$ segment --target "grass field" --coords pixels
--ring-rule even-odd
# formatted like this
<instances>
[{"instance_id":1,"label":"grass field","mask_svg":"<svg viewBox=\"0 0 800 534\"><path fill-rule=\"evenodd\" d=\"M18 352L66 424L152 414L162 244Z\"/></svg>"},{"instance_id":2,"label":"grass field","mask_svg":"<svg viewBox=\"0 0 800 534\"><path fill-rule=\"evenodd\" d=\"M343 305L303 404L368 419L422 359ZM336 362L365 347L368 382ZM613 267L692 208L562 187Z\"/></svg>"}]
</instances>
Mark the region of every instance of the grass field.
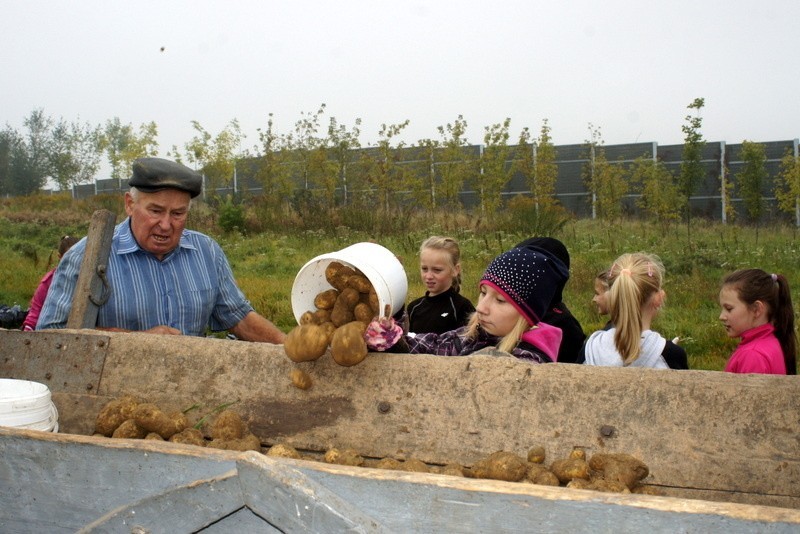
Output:
<instances>
[{"instance_id":1,"label":"grass field","mask_svg":"<svg viewBox=\"0 0 800 534\"><path fill-rule=\"evenodd\" d=\"M571 255L571 276L563 298L588 334L601 327L606 320L597 315L591 302L594 276L623 252L644 251L659 254L666 268L667 303L653 327L667 338L680 337L693 369L721 370L737 341L726 338L718 319L718 284L724 274L742 267L756 267L786 275L796 295L800 274L798 237L795 228L781 227L761 228L756 236L755 229L694 220L689 240L685 226L676 226L665 234L649 223L630 221L615 224L586 220L569 221L555 236L567 245ZM286 331L295 325L290 302L290 294L295 275L306 262L319 254L332 252L361 241L376 241L400 256L409 278L409 300L425 293L419 278L417 250L422 240L433 234L445 234L458 239L462 249L463 293L475 302L477 295L477 283L485 267L494 256L530 236L493 231L477 231L468 223L446 229L436 225L412 224L415 229L401 235L377 236L350 230L343 226L323 231L288 231L284 235L272 232L248 236L221 233L199 216L188 227L201 230L217 238L228 256L237 281L256 309ZM0 304L19 304L25 309L39 281L55 260L55 247L62 234L85 235L92 211L100 206L117 211L122 204L107 200L102 206L49 197L35 197L36 201L27 201L23 209L7 200L0 207Z\"/></svg>"}]
</instances>

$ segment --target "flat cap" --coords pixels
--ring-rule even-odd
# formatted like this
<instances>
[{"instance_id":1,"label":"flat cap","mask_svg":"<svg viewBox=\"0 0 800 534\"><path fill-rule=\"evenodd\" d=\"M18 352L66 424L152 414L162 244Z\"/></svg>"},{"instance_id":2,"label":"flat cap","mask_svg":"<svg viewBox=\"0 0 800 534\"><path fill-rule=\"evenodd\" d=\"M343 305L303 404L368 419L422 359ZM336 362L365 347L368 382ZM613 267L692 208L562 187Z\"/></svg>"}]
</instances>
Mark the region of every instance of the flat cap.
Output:
<instances>
[{"instance_id":1,"label":"flat cap","mask_svg":"<svg viewBox=\"0 0 800 534\"><path fill-rule=\"evenodd\" d=\"M154 192L170 188L188 192L193 199L202 192L202 176L195 171L179 163L166 159L151 157L135 159L132 166L132 175L128 183L131 186L145 192Z\"/></svg>"}]
</instances>

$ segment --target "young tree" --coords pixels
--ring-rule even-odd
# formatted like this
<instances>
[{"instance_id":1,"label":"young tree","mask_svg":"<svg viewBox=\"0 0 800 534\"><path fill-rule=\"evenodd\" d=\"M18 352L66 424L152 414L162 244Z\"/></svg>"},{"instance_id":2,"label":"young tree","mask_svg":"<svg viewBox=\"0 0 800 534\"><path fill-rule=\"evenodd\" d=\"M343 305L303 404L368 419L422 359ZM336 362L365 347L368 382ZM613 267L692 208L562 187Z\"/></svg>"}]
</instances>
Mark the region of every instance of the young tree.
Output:
<instances>
[{"instance_id":1,"label":"young tree","mask_svg":"<svg viewBox=\"0 0 800 534\"><path fill-rule=\"evenodd\" d=\"M323 185L326 193L326 199L329 207L333 208L335 204L335 191L337 187L341 187L341 201L344 205L348 204L348 172L354 157L361 145L359 140L361 119L357 118L352 129L348 130L344 124L339 124L335 118L331 117L328 129L327 145L333 161L328 167ZM353 178L356 173L352 171Z\"/></svg>"},{"instance_id":2,"label":"young tree","mask_svg":"<svg viewBox=\"0 0 800 534\"><path fill-rule=\"evenodd\" d=\"M24 125L27 129L27 135L23 136L23 145L18 145L15 160L16 181L20 191L25 191L25 195L35 191L46 185L47 177L51 175L50 156L53 149L52 142L52 132L55 121L50 117L45 115L43 109L33 110L24 121Z\"/></svg>"},{"instance_id":3,"label":"young tree","mask_svg":"<svg viewBox=\"0 0 800 534\"><path fill-rule=\"evenodd\" d=\"M211 134L204 129L198 121L192 121L193 128L197 131L197 135L185 145L187 156L203 174L207 181L206 190L213 193L219 187L230 186L236 173L236 162L240 155L241 142L245 137L241 130L237 119L232 119L213 139Z\"/></svg>"},{"instance_id":4,"label":"young tree","mask_svg":"<svg viewBox=\"0 0 800 534\"><path fill-rule=\"evenodd\" d=\"M636 203L641 207L650 219L661 226L663 233L669 228L670 224L678 220L680 215L680 197L677 185L673 176L661 161L654 161L652 157L643 156L636 159L631 170L631 181L641 187L641 196Z\"/></svg>"},{"instance_id":5,"label":"young tree","mask_svg":"<svg viewBox=\"0 0 800 534\"><path fill-rule=\"evenodd\" d=\"M603 146L603 141L600 127L595 127L592 123L588 123L588 128L591 136L585 141L587 162L583 168L583 176L587 189L591 196L590 200L591 204L592 219L596 219L598 214L598 200L601 187L600 176L598 169L598 162L602 163L606 161Z\"/></svg>"},{"instance_id":6,"label":"young tree","mask_svg":"<svg viewBox=\"0 0 800 534\"><path fill-rule=\"evenodd\" d=\"M52 130L52 147L49 164L52 177L61 190L67 190L76 185L90 181L96 174L100 166L102 151L99 126L92 126L87 123L81 124L76 122L70 123L60 120Z\"/></svg>"},{"instance_id":7,"label":"young tree","mask_svg":"<svg viewBox=\"0 0 800 534\"><path fill-rule=\"evenodd\" d=\"M745 140L742 144L741 158L743 162L743 167L736 177L749 220L757 226L763 214L764 208L762 191L764 183L768 175L765 165L766 161L765 145ZM757 228L755 236L759 234Z\"/></svg>"},{"instance_id":8,"label":"young tree","mask_svg":"<svg viewBox=\"0 0 800 534\"><path fill-rule=\"evenodd\" d=\"M412 197L419 206L429 211L435 210L437 204L437 186L435 168L434 164L436 152L440 145L438 141L430 139L423 139L418 141L417 145L420 150L420 155L419 160L414 167L413 174L419 179L411 180L410 187Z\"/></svg>"},{"instance_id":9,"label":"young tree","mask_svg":"<svg viewBox=\"0 0 800 534\"><path fill-rule=\"evenodd\" d=\"M556 162L557 152L552 142L552 138L550 134L551 129L546 118L544 120L536 146L535 169L535 187L531 188L536 200L537 211L540 207L544 210L548 210L554 207L556 203L555 196L555 186L558 174L558 168Z\"/></svg>"},{"instance_id":10,"label":"young tree","mask_svg":"<svg viewBox=\"0 0 800 534\"><path fill-rule=\"evenodd\" d=\"M291 198L295 183L291 180L290 167L286 164L289 155L283 137L277 134L274 127L273 114L268 115L267 125L265 129L258 128L260 145L255 147L257 161L255 171L255 177L262 186L263 197L269 204L276 206L280 204L281 199Z\"/></svg>"},{"instance_id":11,"label":"young tree","mask_svg":"<svg viewBox=\"0 0 800 534\"><path fill-rule=\"evenodd\" d=\"M797 153L787 150L781 161L780 171L776 181L776 195L778 202L779 209L787 213L795 215L795 225L800 227L800 158Z\"/></svg>"},{"instance_id":12,"label":"young tree","mask_svg":"<svg viewBox=\"0 0 800 534\"><path fill-rule=\"evenodd\" d=\"M377 144L377 150L369 151L362 153L369 183L378 196L378 206L387 215L392 207L398 205L398 193L404 189L408 182L408 168L397 161L406 143L394 141L409 124L409 119L401 123L392 125L382 124L379 133L379 140Z\"/></svg>"},{"instance_id":13,"label":"young tree","mask_svg":"<svg viewBox=\"0 0 800 534\"><path fill-rule=\"evenodd\" d=\"M121 188L123 179L127 179L131 174L132 164L135 159L142 157L152 157L158 155L157 128L156 122L142 123L137 133L131 124L122 124L119 118L115 118L107 121L100 135L100 145L102 150L106 152L111 169L111 178L118 180Z\"/></svg>"},{"instance_id":14,"label":"young tree","mask_svg":"<svg viewBox=\"0 0 800 534\"><path fill-rule=\"evenodd\" d=\"M507 163L509 152L508 142L509 134L510 118L506 118L503 123L485 127L484 148L480 158L481 171L477 179L481 213L485 216L494 216L502 202L502 192L509 180L511 175Z\"/></svg>"},{"instance_id":15,"label":"young tree","mask_svg":"<svg viewBox=\"0 0 800 534\"><path fill-rule=\"evenodd\" d=\"M697 110L694 116L690 114L685 117L686 123L681 128L685 136L679 178L679 190L681 195L687 223L687 236L690 236L691 218L691 198L705 175L705 171L702 162L702 152L706 143L700 131L702 125L701 110L704 106L704 98L697 98L686 108Z\"/></svg>"},{"instance_id":16,"label":"young tree","mask_svg":"<svg viewBox=\"0 0 800 534\"><path fill-rule=\"evenodd\" d=\"M439 185L440 197L444 206L449 208L448 213L460 206L459 196L464 186L475 174L475 164L467 151L467 140L465 136L467 123L460 114L453 124L437 127L441 138L440 145L442 149L439 153L439 162L434 164L440 180Z\"/></svg>"}]
</instances>

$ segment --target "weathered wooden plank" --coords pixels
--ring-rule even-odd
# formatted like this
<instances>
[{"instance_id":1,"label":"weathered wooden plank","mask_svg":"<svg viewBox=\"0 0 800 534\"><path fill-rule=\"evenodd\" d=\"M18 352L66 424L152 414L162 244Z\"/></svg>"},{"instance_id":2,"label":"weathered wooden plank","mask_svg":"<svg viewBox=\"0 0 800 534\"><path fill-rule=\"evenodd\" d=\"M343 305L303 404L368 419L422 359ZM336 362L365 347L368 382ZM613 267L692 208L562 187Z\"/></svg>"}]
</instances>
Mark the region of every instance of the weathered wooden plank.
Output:
<instances>
[{"instance_id":1,"label":"weathered wooden plank","mask_svg":"<svg viewBox=\"0 0 800 534\"><path fill-rule=\"evenodd\" d=\"M237 470L233 470L207 480L196 480L184 485L170 488L162 492L151 494L142 499L117 508L85 526L78 532L85 534L92 532L131 532L137 530L150 533L163 532L196 532L242 508L242 496Z\"/></svg>"},{"instance_id":2,"label":"weathered wooden plank","mask_svg":"<svg viewBox=\"0 0 800 534\"><path fill-rule=\"evenodd\" d=\"M217 526L247 509L258 518L245 514L250 525L258 525L257 518L264 520L264 532L326 532L350 530L357 532L666 532L796 532L800 526L800 510L637 495L624 495L436 475L348 467L266 457L255 452L237 453L149 441L117 440L0 428L0 521L4 532L120 531L175 532L191 531L218 515ZM31 458L42 462L30 466Z\"/></svg>"},{"instance_id":3,"label":"weathered wooden plank","mask_svg":"<svg viewBox=\"0 0 800 534\"><path fill-rule=\"evenodd\" d=\"M217 339L92 332L87 337L107 341L105 365L97 392L102 399L132 393L170 409L182 409L198 402L210 407L240 399L236 406L265 445L282 441L303 450L321 452L333 447L352 448L369 457L417 458L432 464L469 463L500 449L525 454L532 445L545 445L550 460L566 456L573 447L584 447L589 455L598 452L626 452L641 458L652 470L646 483L724 500L800 508L800 415L792 403L800 396L800 382L794 377L746 376L700 371L681 372L556 365L530 365L514 359L483 356L450 358L421 355L370 354L364 362L351 368L338 367L328 355L315 362L295 364L287 359L280 346ZM296 366L308 370L315 384L306 392L293 387L288 376ZM101 407L72 394L67 395L77 410ZM93 424L97 412L85 414ZM9 336L0 335L0 350ZM42 333L16 333L32 337Z\"/></svg>"},{"instance_id":4,"label":"weathered wooden plank","mask_svg":"<svg viewBox=\"0 0 800 534\"><path fill-rule=\"evenodd\" d=\"M0 376L35 381L47 385L51 392L78 393L94 393L98 391L109 338L101 335L88 336L78 331L63 331L53 330L37 332L25 332L13 330L2 330L0 338ZM101 334L95 330L93 334Z\"/></svg>"},{"instance_id":5,"label":"weathered wooden plank","mask_svg":"<svg viewBox=\"0 0 800 534\"><path fill-rule=\"evenodd\" d=\"M88 230L86 248L79 273L72 306L67 322L67 328L95 328L99 307L107 297L108 292L112 291L105 278L105 271L108 265L108 261L116 218L115 214L107 210L98 210L93 213Z\"/></svg>"}]
</instances>

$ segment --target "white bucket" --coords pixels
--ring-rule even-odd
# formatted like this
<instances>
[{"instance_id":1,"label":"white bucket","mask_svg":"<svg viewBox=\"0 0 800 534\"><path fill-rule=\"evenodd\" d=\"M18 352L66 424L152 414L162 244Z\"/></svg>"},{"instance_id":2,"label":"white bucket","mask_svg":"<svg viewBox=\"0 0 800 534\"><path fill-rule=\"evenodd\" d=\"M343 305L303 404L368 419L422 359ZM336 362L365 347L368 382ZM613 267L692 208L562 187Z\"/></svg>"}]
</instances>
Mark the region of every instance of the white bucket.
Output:
<instances>
[{"instance_id":1,"label":"white bucket","mask_svg":"<svg viewBox=\"0 0 800 534\"><path fill-rule=\"evenodd\" d=\"M58 412L51 400L51 394L49 389L46 385L36 382L12 379L0 379L0 426L5 426L55 432L58 432Z\"/></svg>"},{"instance_id":2,"label":"white bucket","mask_svg":"<svg viewBox=\"0 0 800 534\"><path fill-rule=\"evenodd\" d=\"M368 242L354 244L336 252L319 255L308 262L302 267L295 278L291 293L292 309L298 324L303 313L316 310L314 303L315 297L321 292L333 288L326 280L325 271L330 263L336 261L359 270L367 277L377 293L381 314L387 305L391 305L391 314L397 313L404 305L408 289L408 281L404 268L393 252L380 245Z\"/></svg>"}]
</instances>

